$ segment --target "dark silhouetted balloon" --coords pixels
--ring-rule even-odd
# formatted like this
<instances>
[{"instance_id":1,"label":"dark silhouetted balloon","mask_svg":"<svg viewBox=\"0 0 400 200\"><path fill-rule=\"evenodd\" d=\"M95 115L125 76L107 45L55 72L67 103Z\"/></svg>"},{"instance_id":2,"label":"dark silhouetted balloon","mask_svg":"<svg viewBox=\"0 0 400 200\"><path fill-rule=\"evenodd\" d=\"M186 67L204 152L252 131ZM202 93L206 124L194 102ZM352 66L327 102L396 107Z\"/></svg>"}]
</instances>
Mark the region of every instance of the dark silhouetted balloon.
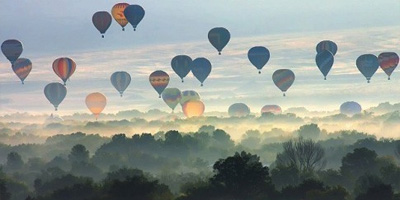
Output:
<instances>
[{"instance_id":1,"label":"dark silhouetted balloon","mask_svg":"<svg viewBox=\"0 0 400 200\"><path fill-rule=\"evenodd\" d=\"M15 73L19 78L21 81L23 85L24 83L24 81L29 74L32 68L32 64L30 60L25 58L19 58L12 64L12 68Z\"/></svg>"},{"instance_id":2,"label":"dark silhouetted balloon","mask_svg":"<svg viewBox=\"0 0 400 200\"><path fill-rule=\"evenodd\" d=\"M123 95L123 93L129 85L131 81L131 77L128 72L123 71L120 71L113 73L110 79L112 84L115 88L120 94L121 98Z\"/></svg>"},{"instance_id":3,"label":"dark silhouetted balloon","mask_svg":"<svg viewBox=\"0 0 400 200\"><path fill-rule=\"evenodd\" d=\"M187 76L187 74L191 71L192 65L192 60L189 56L183 55L180 55L176 56L172 59L171 64L172 68L177 75L181 78L182 82L184 82L183 79L183 78Z\"/></svg>"},{"instance_id":4,"label":"dark silhouetted balloon","mask_svg":"<svg viewBox=\"0 0 400 200\"><path fill-rule=\"evenodd\" d=\"M22 43L20 41L13 39L9 39L11 40L7 40L2 43L1 48L2 52L5 56L11 63L12 64L17 60L22 53L23 49Z\"/></svg>"},{"instance_id":5,"label":"dark silhouetted balloon","mask_svg":"<svg viewBox=\"0 0 400 200\"><path fill-rule=\"evenodd\" d=\"M340 107L340 112L343 114L348 115L352 115L361 113L362 110L361 105L356 102L352 101L350 101L343 103Z\"/></svg>"},{"instance_id":6,"label":"dark silhouetted balloon","mask_svg":"<svg viewBox=\"0 0 400 200\"><path fill-rule=\"evenodd\" d=\"M106 11L99 11L94 14L92 18L92 21L97 30L102 34L102 38L104 38L104 35L107 30L110 26L112 21L112 18L110 14Z\"/></svg>"},{"instance_id":7,"label":"dark silhouetted balloon","mask_svg":"<svg viewBox=\"0 0 400 200\"><path fill-rule=\"evenodd\" d=\"M203 82L206 80L210 73L212 68L210 61L205 58L196 58L192 63L192 72L195 77L201 82L201 86L203 86Z\"/></svg>"},{"instance_id":8,"label":"dark silhouetted balloon","mask_svg":"<svg viewBox=\"0 0 400 200\"><path fill-rule=\"evenodd\" d=\"M378 57L379 64L382 69L388 76L388 80L390 80L390 77L394 70L395 70L399 63L399 56L394 52L382 52Z\"/></svg>"},{"instance_id":9,"label":"dark silhouetted balloon","mask_svg":"<svg viewBox=\"0 0 400 200\"><path fill-rule=\"evenodd\" d=\"M336 44L336 43L333 42L329 40L325 40L320 42L319 42L316 47L317 54L318 53L319 53L323 51L323 50L327 50L331 52L334 55L336 55L338 48Z\"/></svg>"},{"instance_id":10,"label":"dark silhouetted balloon","mask_svg":"<svg viewBox=\"0 0 400 200\"><path fill-rule=\"evenodd\" d=\"M366 77L368 83L369 83L371 78L377 70L379 67L379 63L378 59L375 55L369 54L364 54L357 58L356 63L357 67L362 74Z\"/></svg>"},{"instance_id":11,"label":"dark silhouetted balloon","mask_svg":"<svg viewBox=\"0 0 400 200\"><path fill-rule=\"evenodd\" d=\"M194 117L198 117L204 114L205 106L203 102L199 100L191 100L186 102L185 103L182 107L183 112L184 114L187 118Z\"/></svg>"},{"instance_id":12,"label":"dark silhouetted balloon","mask_svg":"<svg viewBox=\"0 0 400 200\"><path fill-rule=\"evenodd\" d=\"M162 97L165 103L173 110L175 109L175 108L180 102L182 98L182 94L180 90L177 88L167 88L163 91L162 96Z\"/></svg>"},{"instance_id":13,"label":"dark silhouetted balloon","mask_svg":"<svg viewBox=\"0 0 400 200\"><path fill-rule=\"evenodd\" d=\"M275 85L283 92L283 96L286 96L285 93L291 86L293 83L295 79L295 75L291 70L287 69L279 69L274 72L272 78Z\"/></svg>"},{"instance_id":14,"label":"dark silhouetted balloon","mask_svg":"<svg viewBox=\"0 0 400 200\"><path fill-rule=\"evenodd\" d=\"M228 114L232 117L244 117L250 114L250 110L248 106L246 104L242 103L235 103L230 106L228 110Z\"/></svg>"},{"instance_id":15,"label":"dark silhouetted balloon","mask_svg":"<svg viewBox=\"0 0 400 200\"><path fill-rule=\"evenodd\" d=\"M324 76L325 81L327 76L332 67L334 62L334 58L333 54L329 51L327 50L323 50L318 53L315 60L318 67L321 72Z\"/></svg>"},{"instance_id":16,"label":"dark silhouetted balloon","mask_svg":"<svg viewBox=\"0 0 400 200\"><path fill-rule=\"evenodd\" d=\"M44 91L45 96L54 107L57 112L58 108L59 104L63 101L67 93L67 90L65 86L59 83L55 82L56 83L51 83L45 86Z\"/></svg>"},{"instance_id":17,"label":"dark silhouetted balloon","mask_svg":"<svg viewBox=\"0 0 400 200\"><path fill-rule=\"evenodd\" d=\"M158 71L154 71L149 77L149 79L150 83L157 92L159 94L159 98L161 98L161 95L165 88L168 86L169 82L170 79L168 74L165 72L161 70L156 70Z\"/></svg>"},{"instance_id":18,"label":"dark silhouetted balloon","mask_svg":"<svg viewBox=\"0 0 400 200\"><path fill-rule=\"evenodd\" d=\"M128 22L124 14L124 9L130 5L127 3L118 3L113 6L111 13L116 22L121 26L123 31L124 31L124 27L128 24Z\"/></svg>"},{"instance_id":19,"label":"dark silhouetted balloon","mask_svg":"<svg viewBox=\"0 0 400 200\"><path fill-rule=\"evenodd\" d=\"M271 113L277 115L277 114L281 114L282 112L282 110L280 106L276 105L265 105L261 110L261 114L267 113Z\"/></svg>"},{"instance_id":20,"label":"dark silhouetted balloon","mask_svg":"<svg viewBox=\"0 0 400 200\"><path fill-rule=\"evenodd\" d=\"M124 14L129 23L131 24L134 29L134 31L136 31L137 25L140 23L144 16L145 15L145 11L141 6L137 5L130 5L126 7L124 11Z\"/></svg>"},{"instance_id":21,"label":"dark silhouetted balloon","mask_svg":"<svg viewBox=\"0 0 400 200\"><path fill-rule=\"evenodd\" d=\"M56 75L60 77L64 83L64 85L66 85L66 81L72 76L76 68L76 64L72 59L65 57L63 58L59 58L54 61L52 67L53 65L53 70L56 74Z\"/></svg>"},{"instance_id":22,"label":"dark silhouetted balloon","mask_svg":"<svg viewBox=\"0 0 400 200\"><path fill-rule=\"evenodd\" d=\"M220 56L222 50L228 43L230 39L230 34L228 30L222 27L218 27L211 29L208 34L208 38L211 44L218 50Z\"/></svg>"},{"instance_id":23,"label":"dark silhouetted balloon","mask_svg":"<svg viewBox=\"0 0 400 200\"><path fill-rule=\"evenodd\" d=\"M258 46L251 48L248 52L248 58L253 65L259 70L259 75L261 72L261 70L269 60L270 58L270 53L268 49L264 47L260 46Z\"/></svg>"},{"instance_id":24,"label":"dark silhouetted balloon","mask_svg":"<svg viewBox=\"0 0 400 200\"><path fill-rule=\"evenodd\" d=\"M200 95L195 91L191 90L187 90L182 92L182 97L180 103L182 105L188 101L193 100L200 100Z\"/></svg>"}]
</instances>

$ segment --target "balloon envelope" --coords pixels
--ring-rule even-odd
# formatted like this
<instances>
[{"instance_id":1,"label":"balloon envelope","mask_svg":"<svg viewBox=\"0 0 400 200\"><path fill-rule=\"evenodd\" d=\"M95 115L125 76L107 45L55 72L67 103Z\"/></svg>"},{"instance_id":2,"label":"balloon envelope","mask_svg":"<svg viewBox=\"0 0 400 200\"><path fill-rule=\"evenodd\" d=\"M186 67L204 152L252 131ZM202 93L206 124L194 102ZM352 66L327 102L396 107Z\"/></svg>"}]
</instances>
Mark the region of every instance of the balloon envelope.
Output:
<instances>
[{"instance_id":1,"label":"balloon envelope","mask_svg":"<svg viewBox=\"0 0 400 200\"><path fill-rule=\"evenodd\" d=\"M295 79L295 75L291 70L287 69L279 69L274 72L272 78L274 83L282 92L286 92L291 86L293 83ZM285 97L285 94L284 95Z\"/></svg>"},{"instance_id":2,"label":"balloon envelope","mask_svg":"<svg viewBox=\"0 0 400 200\"><path fill-rule=\"evenodd\" d=\"M365 76L368 82L369 82L371 78L377 70L379 67L379 63L378 59L375 55L369 54L364 54L357 58L356 63L357 67L361 73Z\"/></svg>"},{"instance_id":3,"label":"balloon envelope","mask_svg":"<svg viewBox=\"0 0 400 200\"><path fill-rule=\"evenodd\" d=\"M191 117L196 117L200 116L204 113L205 107L202 101L196 100L190 100L192 101L187 101L182 107L183 113L184 113L186 117L190 118Z\"/></svg>"},{"instance_id":4,"label":"balloon envelope","mask_svg":"<svg viewBox=\"0 0 400 200\"><path fill-rule=\"evenodd\" d=\"M191 90L187 90L182 92L182 97L180 103L182 105L188 101L195 100L200 100L200 96L199 95L196 91Z\"/></svg>"},{"instance_id":5,"label":"balloon envelope","mask_svg":"<svg viewBox=\"0 0 400 200\"><path fill-rule=\"evenodd\" d=\"M49 102L54 105L56 112L58 109L59 104L63 101L66 95L67 91L66 87L64 85L54 82L56 83L51 83L45 86L44 91L44 93Z\"/></svg>"},{"instance_id":6,"label":"balloon envelope","mask_svg":"<svg viewBox=\"0 0 400 200\"><path fill-rule=\"evenodd\" d=\"M149 77L149 79L150 83L157 92L158 93L160 98L161 98L161 95L165 88L168 86L169 82L169 75L165 72L161 70L156 70L158 71L154 71Z\"/></svg>"},{"instance_id":7,"label":"balloon envelope","mask_svg":"<svg viewBox=\"0 0 400 200\"><path fill-rule=\"evenodd\" d=\"M269 60L270 58L270 53L268 49L264 47L260 46L258 46L251 48L248 52L248 58L250 61L258 70L261 70ZM258 72L261 73L260 71Z\"/></svg>"},{"instance_id":8,"label":"balloon envelope","mask_svg":"<svg viewBox=\"0 0 400 200\"><path fill-rule=\"evenodd\" d=\"M352 101L350 101L343 103L340 107L340 112L343 114L348 115L352 115L361 113L362 110L361 105L356 102Z\"/></svg>"},{"instance_id":9,"label":"balloon envelope","mask_svg":"<svg viewBox=\"0 0 400 200\"><path fill-rule=\"evenodd\" d=\"M172 68L177 75L181 78L181 79L183 83L183 78L191 71L192 65L192 60L189 56L183 55L179 55L177 56L176 56L172 59L171 64Z\"/></svg>"},{"instance_id":10,"label":"balloon envelope","mask_svg":"<svg viewBox=\"0 0 400 200\"><path fill-rule=\"evenodd\" d=\"M209 75L211 71L212 67L210 61L205 58L195 58L197 59L193 60L192 67L192 72L195 77L201 82L201 86L203 86L203 83Z\"/></svg>"},{"instance_id":11,"label":"balloon envelope","mask_svg":"<svg viewBox=\"0 0 400 200\"><path fill-rule=\"evenodd\" d=\"M113 6L111 13L116 22L122 27L122 30L124 30L124 28L128 23L128 22L124 14L124 9L130 5L127 3L118 3Z\"/></svg>"},{"instance_id":12,"label":"balloon envelope","mask_svg":"<svg viewBox=\"0 0 400 200\"><path fill-rule=\"evenodd\" d=\"M323 50L318 53L315 60L316 60L316 63L319 69L324 76L325 81L327 76L332 67L334 62L334 58L333 54L329 51L327 50Z\"/></svg>"},{"instance_id":13,"label":"balloon envelope","mask_svg":"<svg viewBox=\"0 0 400 200\"><path fill-rule=\"evenodd\" d=\"M228 112L231 117L242 117L246 116L250 114L250 110L248 106L246 104L242 103L237 103L233 104L229 107Z\"/></svg>"},{"instance_id":14,"label":"balloon envelope","mask_svg":"<svg viewBox=\"0 0 400 200\"><path fill-rule=\"evenodd\" d=\"M32 64L30 60L25 58L19 58L12 64L12 68L15 73L19 78L21 81L23 85L24 83L24 81L29 74L32 68Z\"/></svg>"},{"instance_id":15,"label":"balloon envelope","mask_svg":"<svg viewBox=\"0 0 400 200\"><path fill-rule=\"evenodd\" d=\"M211 29L208 34L208 38L210 43L218 50L219 54L221 54L222 49L227 45L230 39L230 34L228 30L222 27L218 27Z\"/></svg>"},{"instance_id":16,"label":"balloon envelope","mask_svg":"<svg viewBox=\"0 0 400 200\"><path fill-rule=\"evenodd\" d=\"M129 23L131 24L135 31L137 26L143 18L145 14L145 12L143 8L141 6L137 5L130 5L126 7L124 11L124 14Z\"/></svg>"},{"instance_id":17,"label":"balloon envelope","mask_svg":"<svg viewBox=\"0 0 400 200\"><path fill-rule=\"evenodd\" d=\"M163 91L162 96L162 97L165 103L173 110L175 109L175 108L180 102L182 98L182 94L180 90L176 88L167 88Z\"/></svg>"},{"instance_id":18,"label":"balloon envelope","mask_svg":"<svg viewBox=\"0 0 400 200\"><path fill-rule=\"evenodd\" d=\"M336 44L332 41L328 40L324 40L324 41L319 42L316 47L317 54L318 53L319 53L323 51L323 50L327 50L331 52L334 55L336 55L338 48Z\"/></svg>"},{"instance_id":19,"label":"balloon envelope","mask_svg":"<svg viewBox=\"0 0 400 200\"><path fill-rule=\"evenodd\" d=\"M61 58L59 58L54 61L53 64L53 70L56 74L58 76L63 80L65 86L67 80L71 77L74 72L76 68L76 64L75 63L72 59L65 57Z\"/></svg>"},{"instance_id":20,"label":"balloon envelope","mask_svg":"<svg viewBox=\"0 0 400 200\"><path fill-rule=\"evenodd\" d=\"M85 102L89 110L95 115L96 119L97 119L99 115L104 109L107 103L107 100L105 96L101 93L95 92L97 93L92 93L87 96Z\"/></svg>"},{"instance_id":21,"label":"balloon envelope","mask_svg":"<svg viewBox=\"0 0 400 200\"><path fill-rule=\"evenodd\" d=\"M282 112L282 110L280 106L276 105L265 105L261 110L261 114L267 113L271 113L276 115L277 114L281 114Z\"/></svg>"},{"instance_id":22,"label":"balloon envelope","mask_svg":"<svg viewBox=\"0 0 400 200\"><path fill-rule=\"evenodd\" d=\"M110 79L112 84L116 90L120 93L120 94L122 98L123 93L129 85L131 81L131 77L128 72L122 71L117 72L113 73Z\"/></svg>"},{"instance_id":23,"label":"balloon envelope","mask_svg":"<svg viewBox=\"0 0 400 200\"><path fill-rule=\"evenodd\" d=\"M22 43L20 41L13 39L9 39L11 40L7 40L2 43L1 48L2 52L5 56L11 63L11 64L17 60L22 53L23 49Z\"/></svg>"},{"instance_id":24,"label":"balloon envelope","mask_svg":"<svg viewBox=\"0 0 400 200\"><path fill-rule=\"evenodd\" d=\"M104 35L107 30L110 26L112 21L112 18L110 14L106 11L99 11L94 14L92 18L92 21L97 30L102 34L103 34L102 36L104 39Z\"/></svg>"},{"instance_id":25,"label":"balloon envelope","mask_svg":"<svg viewBox=\"0 0 400 200\"><path fill-rule=\"evenodd\" d=\"M399 63L399 56L394 52L382 52L378 57L379 64L383 71L388 75L388 79L390 80L390 77L392 73L398 65Z\"/></svg>"}]
</instances>

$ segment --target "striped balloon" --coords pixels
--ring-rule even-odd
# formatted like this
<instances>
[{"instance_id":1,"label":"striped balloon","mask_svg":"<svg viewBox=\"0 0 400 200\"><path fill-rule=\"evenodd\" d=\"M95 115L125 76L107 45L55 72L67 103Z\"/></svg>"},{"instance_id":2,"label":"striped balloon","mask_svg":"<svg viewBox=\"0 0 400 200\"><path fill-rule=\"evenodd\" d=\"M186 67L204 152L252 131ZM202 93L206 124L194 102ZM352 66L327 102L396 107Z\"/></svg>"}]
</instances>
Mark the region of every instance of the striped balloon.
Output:
<instances>
[{"instance_id":1,"label":"striped balloon","mask_svg":"<svg viewBox=\"0 0 400 200\"><path fill-rule=\"evenodd\" d=\"M390 80L390 77L392 73L398 65L399 63L399 56L394 52L382 52L378 57L378 59L380 66L384 72L388 75L388 80Z\"/></svg>"},{"instance_id":2,"label":"striped balloon","mask_svg":"<svg viewBox=\"0 0 400 200\"><path fill-rule=\"evenodd\" d=\"M110 79L112 84L117 90L120 94L121 98L123 95L123 93L129 85L131 81L131 77L128 72L122 71L117 72L113 73Z\"/></svg>"},{"instance_id":3,"label":"striped balloon","mask_svg":"<svg viewBox=\"0 0 400 200\"><path fill-rule=\"evenodd\" d=\"M365 54L360 56L359 56L356 61L356 65L359 70L366 78L368 83L370 82L370 80L375 73L379 67L379 63L378 59L375 55L371 54Z\"/></svg>"},{"instance_id":4,"label":"striped balloon","mask_svg":"<svg viewBox=\"0 0 400 200\"><path fill-rule=\"evenodd\" d=\"M187 90L182 92L182 98L180 102L181 106L188 101L193 100L200 100L200 96L199 95L196 91L191 90Z\"/></svg>"},{"instance_id":5,"label":"striped balloon","mask_svg":"<svg viewBox=\"0 0 400 200\"><path fill-rule=\"evenodd\" d=\"M338 48L336 44L332 41L328 40L324 40L324 41L319 42L316 47L317 54L318 53L319 53L323 51L323 50L327 50L331 52L334 55L336 55Z\"/></svg>"},{"instance_id":6,"label":"striped balloon","mask_svg":"<svg viewBox=\"0 0 400 200\"><path fill-rule=\"evenodd\" d=\"M177 88L167 88L163 91L162 96L162 97L164 101L172 110L172 112L179 103L182 97L182 95L181 91Z\"/></svg>"},{"instance_id":7,"label":"striped balloon","mask_svg":"<svg viewBox=\"0 0 400 200\"><path fill-rule=\"evenodd\" d=\"M22 53L23 49L22 43L20 41L13 39L9 39L11 40L7 40L2 43L1 48L2 52L5 56L11 63L12 64L17 60Z\"/></svg>"},{"instance_id":8,"label":"striped balloon","mask_svg":"<svg viewBox=\"0 0 400 200\"><path fill-rule=\"evenodd\" d=\"M261 110L261 114L267 113L271 113L276 115L277 114L281 114L282 112L282 110L280 106L276 105L265 105Z\"/></svg>"},{"instance_id":9,"label":"striped balloon","mask_svg":"<svg viewBox=\"0 0 400 200\"><path fill-rule=\"evenodd\" d=\"M128 22L124 14L124 9L130 5L127 3L118 3L113 6L111 13L113 17L122 28L123 32L125 30L124 28L128 23Z\"/></svg>"},{"instance_id":10,"label":"striped balloon","mask_svg":"<svg viewBox=\"0 0 400 200\"><path fill-rule=\"evenodd\" d=\"M44 91L44 93L49 102L54 105L56 112L58 109L59 104L63 101L66 95L67 91L66 87L60 83L54 82L55 83L51 83L45 86Z\"/></svg>"},{"instance_id":11,"label":"striped balloon","mask_svg":"<svg viewBox=\"0 0 400 200\"><path fill-rule=\"evenodd\" d=\"M283 96L286 96L285 93L291 86L293 83L295 79L295 75L291 70L287 69L279 69L274 72L272 77L273 81L278 88L283 92Z\"/></svg>"},{"instance_id":12,"label":"striped balloon","mask_svg":"<svg viewBox=\"0 0 400 200\"><path fill-rule=\"evenodd\" d=\"M159 94L159 98L161 98L161 95L165 88L168 86L169 82L170 79L168 74L165 72L161 70L156 70L158 71L154 71L149 77L149 79L150 83L157 92Z\"/></svg>"},{"instance_id":13,"label":"striped balloon","mask_svg":"<svg viewBox=\"0 0 400 200\"><path fill-rule=\"evenodd\" d=\"M112 22L112 18L110 14L106 11L99 11L94 14L92 18L92 21L97 30L102 34L102 38L104 38L104 35L106 31L107 31L110 26Z\"/></svg>"},{"instance_id":14,"label":"striped balloon","mask_svg":"<svg viewBox=\"0 0 400 200\"><path fill-rule=\"evenodd\" d=\"M315 60L318 67L321 72L324 76L324 80L326 80L326 76L327 76L332 67L334 62L334 58L333 54L329 51L328 50L324 50L320 52L317 55Z\"/></svg>"},{"instance_id":15,"label":"striped balloon","mask_svg":"<svg viewBox=\"0 0 400 200\"><path fill-rule=\"evenodd\" d=\"M74 72L76 68L76 64L72 59L65 57L61 58L59 58L54 61L53 64L53 69L56 74L56 75L60 77L64 83L64 85L66 85L66 81L71 77Z\"/></svg>"},{"instance_id":16,"label":"striped balloon","mask_svg":"<svg viewBox=\"0 0 400 200\"><path fill-rule=\"evenodd\" d=\"M12 68L15 73L19 78L21 81L23 85L24 83L24 81L31 71L32 67L32 64L30 60L25 58L19 58L12 64Z\"/></svg>"}]
</instances>

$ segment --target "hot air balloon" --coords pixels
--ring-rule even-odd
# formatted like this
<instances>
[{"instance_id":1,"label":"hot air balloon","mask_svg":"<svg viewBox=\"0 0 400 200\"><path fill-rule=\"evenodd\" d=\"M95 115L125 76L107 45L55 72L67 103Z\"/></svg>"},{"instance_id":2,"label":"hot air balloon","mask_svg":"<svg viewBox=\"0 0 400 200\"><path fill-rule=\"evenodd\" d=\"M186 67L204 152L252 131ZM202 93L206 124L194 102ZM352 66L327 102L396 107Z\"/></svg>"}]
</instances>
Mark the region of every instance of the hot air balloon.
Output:
<instances>
[{"instance_id":1,"label":"hot air balloon","mask_svg":"<svg viewBox=\"0 0 400 200\"><path fill-rule=\"evenodd\" d=\"M392 73L395 69L399 63L399 56L394 52L382 52L378 57L379 64L382 69L388 76L388 80L390 80L390 77Z\"/></svg>"},{"instance_id":2,"label":"hot air balloon","mask_svg":"<svg viewBox=\"0 0 400 200\"><path fill-rule=\"evenodd\" d=\"M324 76L324 80L326 80L326 77L331 69L333 65L334 61L334 57L332 53L330 51L326 50L321 50L317 55L315 60L318 67L321 72Z\"/></svg>"},{"instance_id":3,"label":"hot air balloon","mask_svg":"<svg viewBox=\"0 0 400 200\"><path fill-rule=\"evenodd\" d=\"M199 100L190 100L192 101L187 101L182 107L183 112L186 117L188 118L193 117L197 117L201 116L204 112L205 108L205 106L203 102Z\"/></svg>"},{"instance_id":4,"label":"hot air balloon","mask_svg":"<svg viewBox=\"0 0 400 200\"><path fill-rule=\"evenodd\" d=\"M283 96L286 96L285 93L291 86L293 83L295 79L295 75L291 70L287 69L279 69L274 72L272 77L273 81L278 88L283 92Z\"/></svg>"},{"instance_id":5,"label":"hot air balloon","mask_svg":"<svg viewBox=\"0 0 400 200\"><path fill-rule=\"evenodd\" d=\"M137 26L143 18L145 14L145 11L141 6L137 5L130 5L126 7L124 11L124 14L129 23L131 24L134 29L135 32Z\"/></svg>"},{"instance_id":6,"label":"hot air balloon","mask_svg":"<svg viewBox=\"0 0 400 200\"><path fill-rule=\"evenodd\" d=\"M120 94L121 98L123 95L123 93L129 85L131 81L131 77L128 72L123 71L120 71L113 73L110 79L112 84L115 88Z\"/></svg>"},{"instance_id":7,"label":"hot air balloon","mask_svg":"<svg viewBox=\"0 0 400 200\"><path fill-rule=\"evenodd\" d=\"M55 83L51 83L45 86L44 91L44 93L49 102L54 105L56 112L58 109L59 104L63 101L66 95L67 91L66 87L60 83L54 82Z\"/></svg>"},{"instance_id":8,"label":"hot air balloon","mask_svg":"<svg viewBox=\"0 0 400 200\"><path fill-rule=\"evenodd\" d=\"M248 58L253 65L259 70L259 74L261 74L261 70L269 60L270 58L270 53L268 49L264 47L260 46L258 46L251 48L248 52Z\"/></svg>"},{"instance_id":9,"label":"hot air balloon","mask_svg":"<svg viewBox=\"0 0 400 200\"><path fill-rule=\"evenodd\" d=\"M12 68L15 73L19 78L21 81L23 85L24 83L24 81L29 74L32 68L32 64L30 60L25 58L19 58L12 64Z\"/></svg>"},{"instance_id":10,"label":"hot air balloon","mask_svg":"<svg viewBox=\"0 0 400 200\"><path fill-rule=\"evenodd\" d=\"M205 58L195 58L197 59L193 60L192 67L192 72L195 77L201 82L201 86L203 86L203 83L210 73L212 67L210 61Z\"/></svg>"},{"instance_id":11,"label":"hot air balloon","mask_svg":"<svg viewBox=\"0 0 400 200\"><path fill-rule=\"evenodd\" d=\"M1 48L2 52L5 56L11 63L12 64L17 60L22 53L23 49L22 43L20 41L13 39L9 39L11 40L7 40L2 43Z\"/></svg>"},{"instance_id":12,"label":"hot air balloon","mask_svg":"<svg viewBox=\"0 0 400 200\"><path fill-rule=\"evenodd\" d=\"M101 93L95 92L97 93L92 93L87 96L85 102L89 110L95 115L96 119L97 121L97 119L100 114L104 109L107 103L107 100L105 96Z\"/></svg>"},{"instance_id":13,"label":"hot air balloon","mask_svg":"<svg viewBox=\"0 0 400 200\"><path fill-rule=\"evenodd\" d=\"M181 78L182 82L184 82L183 79L190 71L192 67L192 60L189 56L183 55L179 55L177 56L176 56L172 59L171 64L172 68L177 75Z\"/></svg>"},{"instance_id":14,"label":"hot air balloon","mask_svg":"<svg viewBox=\"0 0 400 200\"><path fill-rule=\"evenodd\" d=\"M244 117L250 114L250 110L248 106L246 104L242 103L236 103L234 104L233 104L229 107L228 112L231 117Z\"/></svg>"},{"instance_id":15,"label":"hot air balloon","mask_svg":"<svg viewBox=\"0 0 400 200\"><path fill-rule=\"evenodd\" d=\"M343 103L340 107L340 112L343 114L348 115L352 115L361 113L362 110L361 105L356 102L352 101L350 101Z\"/></svg>"},{"instance_id":16,"label":"hot air balloon","mask_svg":"<svg viewBox=\"0 0 400 200\"><path fill-rule=\"evenodd\" d=\"M265 105L261 110L261 114L267 113L271 113L275 115L283 113L282 112L282 110L280 106L276 105Z\"/></svg>"},{"instance_id":17,"label":"hot air balloon","mask_svg":"<svg viewBox=\"0 0 400 200\"><path fill-rule=\"evenodd\" d=\"M92 21L97 30L102 34L102 38L104 38L104 35L107 30L110 26L112 21L112 18L110 14L106 11L99 11L94 14L92 18Z\"/></svg>"},{"instance_id":18,"label":"hot air balloon","mask_svg":"<svg viewBox=\"0 0 400 200\"><path fill-rule=\"evenodd\" d=\"M327 50L331 52L334 55L336 55L338 48L336 44L336 43L333 42L329 40L325 40L320 42L319 42L316 47L317 54L318 53L319 53L323 51L323 50Z\"/></svg>"},{"instance_id":19,"label":"hot air balloon","mask_svg":"<svg viewBox=\"0 0 400 200\"><path fill-rule=\"evenodd\" d=\"M379 67L379 63L378 59L375 55L369 54L364 54L357 58L356 63L357 67L362 74L366 77L368 83L369 83L371 78L377 70Z\"/></svg>"},{"instance_id":20,"label":"hot air balloon","mask_svg":"<svg viewBox=\"0 0 400 200\"><path fill-rule=\"evenodd\" d=\"M53 69L56 74L63 80L64 84L65 85L66 85L66 81L71 77L74 72L76 68L76 64L75 63L72 59L65 57L61 58L59 58L54 61L53 64Z\"/></svg>"},{"instance_id":21,"label":"hot air balloon","mask_svg":"<svg viewBox=\"0 0 400 200\"><path fill-rule=\"evenodd\" d=\"M180 103L183 107L183 104L187 102L187 101L196 100L200 100L200 96L199 95L196 91L191 90L187 90L182 92L182 97Z\"/></svg>"},{"instance_id":22,"label":"hot air balloon","mask_svg":"<svg viewBox=\"0 0 400 200\"><path fill-rule=\"evenodd\" d=\"M182 98L182 94L180 90L176 88L167 88L163 91L162 96L162 97L164 101L172 110L172 112L173 112L175 108L180 102Z\"/></svg>"},{"instance_id":23,"label":"hot air balloon","mask_svg":"<svg viewBox=\"0 0 400 200\"><path fill-rule=\"evenodd\" d=\"M150 83L157 92L159 94L159 98L161 98L161 95L165 88L168 86L169 80L170 79L168 74L165 72L161 70L157 70L152 73L149 78Z\"/></svg>"},{"instance_id":24,"label":"hot air balloon","mask_svg":"<svg viewBox=\"0 0 400 200\"><path fill-rule=\"evenodd\" d=\"M220 56L222 50L228 43L230 39L230 34L228 30L222 27L218 27L211 29L208 34L208 38L211 44L218 50Z\"/></svg>"},{"instance_id":25,"label":"hot air balloon","mask_svg":"<svg viewBox=\"0 0 400 200\"><path fill-rule=\"evenodd\" d=\"M129 6L129 4L127 3L116 3L112 8L111 13L116 22L121 26L123 31L125 30L124 28L128 23L127 19L125 17L124 12L125 8Z\"/></svg>"}]
</instances>

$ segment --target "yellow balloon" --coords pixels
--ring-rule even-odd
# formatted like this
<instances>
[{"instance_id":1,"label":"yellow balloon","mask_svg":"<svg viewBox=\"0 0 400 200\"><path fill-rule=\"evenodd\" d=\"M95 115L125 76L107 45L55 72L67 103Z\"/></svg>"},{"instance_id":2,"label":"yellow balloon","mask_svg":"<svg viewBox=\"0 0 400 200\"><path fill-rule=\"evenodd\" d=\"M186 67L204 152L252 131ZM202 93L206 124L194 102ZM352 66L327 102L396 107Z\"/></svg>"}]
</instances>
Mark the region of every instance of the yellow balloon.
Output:
<instances>
[{"instance_id":1,"label":"yellow balloon","mask_svg":"<svg viewBox=\"0 0 400 200\"><path fill-rule=\"evenodd\" d=\"M127 6L129 6L129 4L127 3L119 3L114 5L111 12L113 17L117 22L119 24L120 24L123 29L121 30L124 30L124 28L128 23L127 19L125 18L124 11Z\"/></svg>"},{"instance_id":2,"label":"yellow balloon","mask_svg":"<svg viewBox=\"0 0 400 200\"><path fill-rule=\"evenodd\" d=\"M202 101L196 100L190 100L183 104L182 109L186 117L190 118L191 117L196 117L200 116L204 113L205 107L205 106Z\"/></svg>"},{"instance_id":3,"label":"yellow balloon","mask_svg":"<svg viewBox=\"0 0 400 200\"><path fill-rule=\"evenodd\" d=\"M95 116L96 118L97 119L99 115L103 110L105 107L107 103L107 99L106 98L103 94L96 92L97 93L92 93L87 96L85 101L88 108Z\"/></svg>"}]
</instances>

